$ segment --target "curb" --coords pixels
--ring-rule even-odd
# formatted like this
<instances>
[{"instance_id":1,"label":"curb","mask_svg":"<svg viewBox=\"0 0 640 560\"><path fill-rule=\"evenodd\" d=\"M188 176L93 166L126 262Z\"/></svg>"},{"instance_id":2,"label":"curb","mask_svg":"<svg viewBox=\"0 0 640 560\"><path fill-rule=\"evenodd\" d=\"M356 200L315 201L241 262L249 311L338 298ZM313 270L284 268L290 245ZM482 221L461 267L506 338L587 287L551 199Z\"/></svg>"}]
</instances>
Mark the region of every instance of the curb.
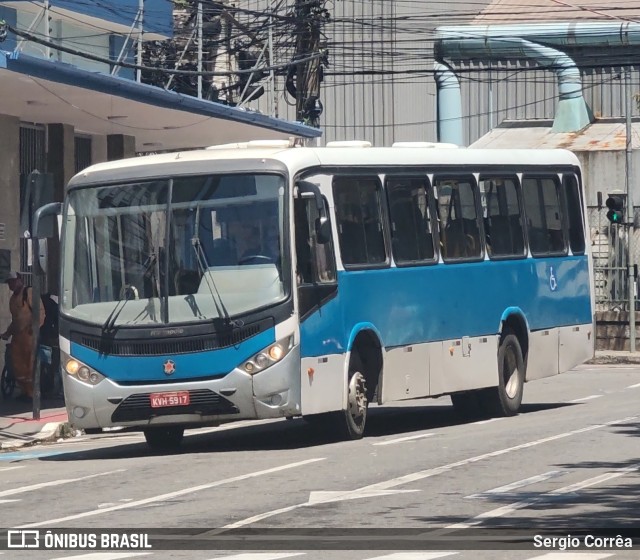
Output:
<instances>
[{"instance_id":1,"label":"curb","mask_svg":"<svg viewBox=\"0 0 640 560\"><path fill-rule=\"evenodd\" d=\"M69 422L52 422L45 423L40 431L29 436L25 436L25 440L9 441L4 441L0 442L0 451L11 450L31 446L40 443L49 443L61 438L65 439L73 436L74 431Z\"/></svg>"},{"instance_id":2,"label":"curb","mask_svg":"<svg viewBox=\"0 0 640 560\"><path fill-rule=\"evenodd\" d=\"M599 365L617 365L625 364L636 365L640 364L640 356L636 355L603 355L601 356L597 356L586 362L584 364Z\"/></svg>"}]
</instances>

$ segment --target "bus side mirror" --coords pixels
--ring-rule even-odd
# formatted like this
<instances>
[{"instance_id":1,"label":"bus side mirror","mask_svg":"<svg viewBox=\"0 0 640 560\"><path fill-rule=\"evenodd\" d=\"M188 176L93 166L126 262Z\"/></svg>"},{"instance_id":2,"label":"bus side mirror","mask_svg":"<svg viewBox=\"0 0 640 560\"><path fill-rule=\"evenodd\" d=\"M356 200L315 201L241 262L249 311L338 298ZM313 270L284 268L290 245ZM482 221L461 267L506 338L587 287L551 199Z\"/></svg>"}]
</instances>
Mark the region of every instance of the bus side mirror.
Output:
<instances>
[{"instance_id":1,"label":"bus side mirror","mask_svg":"<svg viewBox=\"0 0 640 560\"><path fill-rule=\"evenodd\" d=\"M331 241L331 227L329 219L325 216L323 217L317 218L315 226L316 232L316 239L319 244L325 244Z\"/></svg>"},{"instance_id":2,"label":"bus side mirror","mask_svg":"<svg viewBox=\"0 0 640 560\"><path fill-rule=\"evenodd\" d=\"M48 245L47 238L39 239L38 246L38 253L37 257L39 261L40 267L44 273L47 271L48 253Z\"/></svg>"},{"instance_id":3,"label":"bus side mirror","mask_svg":"<svg viewBox=\"0 0 640 560\"><path fill-rule=\"evenodd\" d=\"M40 240L40 236L47 232L43 230L43 219L50 216L56 216L60 214L62 210L62 203L49 203L39 208L35 211L33 222L33 240L35 257L33 262L37 261L40 267L43 272L47 272L48 250L46 237Z\"/></svg>"},{"instance_id":4,"label":"bus side mirror","mask_svg":"<svg viewBox=\"0 0 640 560\"><path fill-rule=\"evenodd\" d=\"M299 181L296 185L300 196L310 196L314 198L319 217L316 219L315 228L316 238L319 244L325 244L331 240L331 228L323 198L319 188L316 184L306 181Z\"/></svg>"}]
</instances>

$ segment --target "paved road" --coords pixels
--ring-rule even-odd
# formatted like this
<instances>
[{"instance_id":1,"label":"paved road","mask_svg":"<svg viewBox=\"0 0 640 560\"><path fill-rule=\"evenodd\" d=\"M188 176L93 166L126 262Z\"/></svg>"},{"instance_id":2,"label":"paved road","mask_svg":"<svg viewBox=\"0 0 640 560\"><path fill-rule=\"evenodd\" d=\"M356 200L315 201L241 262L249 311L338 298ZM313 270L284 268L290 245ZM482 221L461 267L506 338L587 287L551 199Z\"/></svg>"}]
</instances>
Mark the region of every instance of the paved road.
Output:
<instances>
[{"instance_id":1,"label":"paved road","mask_svg":"<svg viewBox=\"0 0 640 560\"><path fill-rule=\"evenodd\" d=\"M99 552L75 551L5 552L0 560L17 558L107 560L182 558L239 560L324 559L374 560L496 559L535 560L620 560L640 558L640 543L633 550L536 548L529 542L513 545L517 550L478 550L519 535L531 540L532 535L551 536L551 529L575 536L594 527L638 528L639 507L640 366L592 366L526 385L523 411L518 417L467 423L457 420L447 398L372 408L368 436L356 442L333 442L312 432L302 420L250 423L189 434L179 454L151 454L138 433L111 433L0 455L0 527L45 528L82 528L89 532L107 528L145 528L198 529L198 550L188 550L194 536L177 546L166 531L164 538L177 551ZM261 550L244 550L240 541L223 540L231 530L266 529L259 534ZM335 546L352 550L333 550L327 533L300 541L321 528L328 529Z\"/></svg>"}]
</instances>

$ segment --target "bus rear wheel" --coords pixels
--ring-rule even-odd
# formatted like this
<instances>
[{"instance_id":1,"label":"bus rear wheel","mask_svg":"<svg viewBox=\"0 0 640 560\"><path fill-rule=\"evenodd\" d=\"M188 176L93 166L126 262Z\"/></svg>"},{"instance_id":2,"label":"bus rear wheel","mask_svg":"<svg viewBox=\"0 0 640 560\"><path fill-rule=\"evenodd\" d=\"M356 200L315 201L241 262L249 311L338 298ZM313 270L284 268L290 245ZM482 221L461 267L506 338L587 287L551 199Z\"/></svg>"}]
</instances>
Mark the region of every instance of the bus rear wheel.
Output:
<instances>
[{"instance_id":1,"label":"bus rear wheel","mask_svg":"<svg viewBox=\"0 0 640 560\"><path fill-rule=\"evenodd\" d=\"M177 449L181 444L184 434L184 428L172 426L160 427L148 428L144 430L145 439L149 447L155 451L168 451Z\"/></svg>"},{"instance_id":2,"label":"bus rear wheel","mask_svg":"<svg viewBox=\"0 0 640 560\"><path fill-rule=\"evenodd\" d=\"M498 350L498 387L486 390L485 406L488 412L495 416L512 416L517 414L522 402L525 378L525 366L521 348L518 338L513 333L508 333L502 337Z\"/></svg>"}]
</instances>

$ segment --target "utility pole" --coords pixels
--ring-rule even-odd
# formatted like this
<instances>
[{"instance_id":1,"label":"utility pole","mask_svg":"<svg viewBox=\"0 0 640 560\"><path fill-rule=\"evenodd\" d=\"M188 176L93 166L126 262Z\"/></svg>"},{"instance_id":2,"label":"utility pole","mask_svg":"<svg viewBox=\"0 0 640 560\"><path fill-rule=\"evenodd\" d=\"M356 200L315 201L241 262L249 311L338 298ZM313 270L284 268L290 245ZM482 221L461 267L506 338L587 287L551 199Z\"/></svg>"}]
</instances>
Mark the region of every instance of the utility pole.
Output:
<instances>
[{"instance_id":1,"label":"utility pole","mask_svg":"<svg viewBox=\"0 0 640 560\"><path fill-rule=\"evenodd\" d=\"M51 47L49 46L51 29L50 26L50 7L49 0L44 0L44 34L47 45L45 49L45 52L47 60L51 60Z\"/></svg>"},{"instance_id":2,"label":"utility pole","mask_svg":"<svg viewBox=\"0 0 640 560\"><path fill-rule=\"evenodd\" d=\"M322 62L319 57L297 64L296 69L296 81L295 90L297 120L314 127L319 127L319 118L322 112L322 105L320 101L320 87L322 67ZM328 17L328 13L324 6L324 2L320 0L296 0L295 10L296 28L296 59L304 59L320 52L321 32L321 27Z\"/></svg>"},{"instance_id":3,"label":"utility pole","mask_svg":"<svg viewBox=\"0 0 640 560\"><path fill-rule=\"evenodd\" d=\"M270 101L270 115L273 117L278 118L278 101L276 84L275 79L275 72L273 68L275 64L273 45L273 18L271 15L269 18L268 40L269 60L269 66L271 66L269 83Z\"/></svg>"},{"instance_id":4,"label":"utility pole","mask_svg":"<svg viewBox=\"0 0 640 560\"><path fill-rule=\"evenodd\" d=\"M198 2L197 11L197 40L198 44L197 63L198 76L197 79L197 95L199 99L202 99L203 78L202 74L203 68L203 9L202 2Z\"/></svg>"},{"instance_id":5,"label":"utility pole","mask_svg":"<svg viewBox=\"0 0 640 560\"><path fill-rule=\"evenodd\" d=\"M631 67L627 67L625 71L626 138L626 165L625 178L627 198L627 206L628 236L627 244L628 256L629 286L629 318L630 340L630 352L636 352L636 329L635 312L636 290L635 258L634 251L635 223L633 193L632 136L632 105L631 82Z\"/></svg>"},{"instance_id":6,"label":"utility pole","mask_svg":"<svg viewBox=\"0 0 640 560\"><path fill-rule=\"evenodd\" d=\"M144 0L139 0L138 13L138 26L137 49L137 59L136 63L138 67L136 71L136 81L141 83L141 69L143 58L143 42L144 20Z\"/></svg>"}]
</instances>

